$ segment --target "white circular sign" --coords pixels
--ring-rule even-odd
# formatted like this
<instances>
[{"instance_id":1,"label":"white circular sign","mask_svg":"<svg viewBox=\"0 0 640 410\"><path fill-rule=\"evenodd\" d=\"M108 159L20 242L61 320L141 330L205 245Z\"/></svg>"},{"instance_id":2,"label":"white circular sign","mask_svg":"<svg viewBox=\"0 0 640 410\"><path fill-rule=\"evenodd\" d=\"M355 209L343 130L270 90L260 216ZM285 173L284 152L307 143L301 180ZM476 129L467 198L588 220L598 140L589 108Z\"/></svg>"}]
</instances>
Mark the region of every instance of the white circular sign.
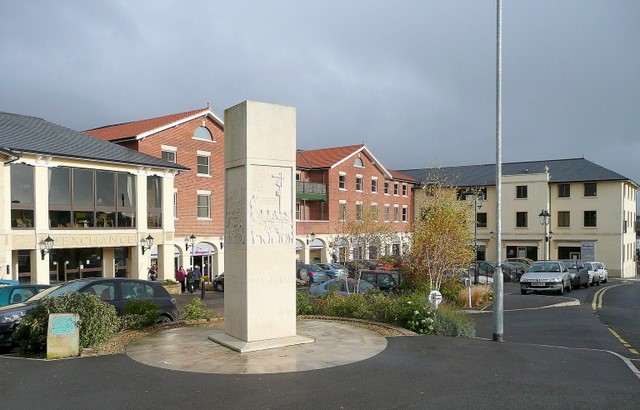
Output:
<instances>
[{"instance_id":1,"label":"white circular sign","mask_svg":"<svg viewBox=\"0 0 640 410\"><path fill-rule=\"evenodd\" d=\"M433 290L435 291L431 291L428 298L430 303L436 307L436 309L441 302L442 300L442 294L438 291Z\"/></svg>"}]
</instances>

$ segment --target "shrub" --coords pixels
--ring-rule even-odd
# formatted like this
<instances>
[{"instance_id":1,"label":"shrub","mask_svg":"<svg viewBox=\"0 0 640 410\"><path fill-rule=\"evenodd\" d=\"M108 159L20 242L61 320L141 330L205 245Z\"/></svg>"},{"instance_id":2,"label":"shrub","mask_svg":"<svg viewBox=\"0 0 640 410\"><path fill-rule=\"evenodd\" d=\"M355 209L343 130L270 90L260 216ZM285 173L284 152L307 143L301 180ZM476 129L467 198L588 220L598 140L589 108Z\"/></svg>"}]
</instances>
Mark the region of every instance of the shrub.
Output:
<instances>
[{"instance_id":1,"label":"shrub","mask_svg":"<svg viewBox=\"0 0 640 410\"><path fill-rule=\"evenodd\" d=\"M176 281L171 279L165 279L162 283L162 285L177 285L180 283Z\"/></svg>"},{"instance_id":2,"label":"shrub","mask_svg":"<svg viewBox=\"0 0 640 410\"><path fill-rule=\"evenodd\" d=\"M214 310L209 307L199 298L194 298L190 303L185 306L182 315L185 320L191 320L208 319L217 318L218 314Z\"/></svg>"},{"instance_id":3,"label":"shrub","mask_svg":"<svg viewBox=\"0 0 640 410\"><path fill-rule=\"evenodd\" d=\"M357 293L346 296L343 296L335 292L331 292L320 298L320 305L319 314L329 316L342 317L346 317L358 319L369 319L370 313L369 305L367 306L365 297L362 293Z\"/></svg>"},{"instance_id":4,"label":"shrub","mask_svg":"<svg viewBox=\"0 0 640 410\"><path fill-rule=\"evenodd\" d=\"M122 326L125 329L139 329L151 326L157 323L160 315L157 305L152 300L134 300L127 301L123 307Z\"/></svg>"},{"instance_id":5,"label":"shrub","mask_svg":"<svg viewBox=\"0 0 640 410\"><path fill-rule=\"evenodd\" d=\"M429 334L433 333L434 314L432 309L428 306L424 295L418 294L404 296L397 299L398 309L398 313L395 324L420 334Z\"/></svg>"},{"instance_id":6,"label":"shrub","mask_svg":"<svg viewBox=\"0 0 640 410\"><path fill-rule=\"evenodd\" d=\"M459 304L459 296L461 292L467 288L464 285L456 280L443 280L440 290L444 300L450 303ZM457 274L456 277L457 280Z\"/></svg>"},{"instance_id":7,"label":"shrub","mask_svg":"<svg viewBox=\"0 0 640 410\"><path fill-rule=\"evenodd\" d=\"M301 291L296 293L296 307L297 315L313 315L317 314L317 308L314 302L315 299L313 299L305 292Z\"/></svg>"},{"instance_id":8,"label":"shrub","mask_svg":"<svg viewBox=\"0 0 640 410\"><path fill-rule=\"evenodd\" d=\"M471 287L471 307L482 308L486 306L491 303L493 295L491 286L487 285L477 285ZM460 306L465 308L469 306L469 289L465 288L459 291L458 298L458 302Z\"/></svg>"},{"instance_id":9,"label":"shrub","mask_svg":"<svg viewBox=\"0 0 640 410\"><path fill-rule=\"evenodd\" d=\"M121 322L117 315L114 307L101 301L97 296L84 293L71 292L55 298L45 298L29 311L15 331L12 337L24 352L42 352L46 350L46 343L49 314L54 313L67 313L78 314L80 322L79 331L79 348L98 347L109 340L121 328Z\"/></svg>"},{"instance_id":10,"label":"shrub","mask_svg":"<svg viewBox=\"0 0 640 410\"><path fill-rule=\"evenodd\" d=\"M442 305L435 311L433 327L434 334L453 337L475 337L475 324L471 319L460 310Z\"/></svg>"}]
</instances>

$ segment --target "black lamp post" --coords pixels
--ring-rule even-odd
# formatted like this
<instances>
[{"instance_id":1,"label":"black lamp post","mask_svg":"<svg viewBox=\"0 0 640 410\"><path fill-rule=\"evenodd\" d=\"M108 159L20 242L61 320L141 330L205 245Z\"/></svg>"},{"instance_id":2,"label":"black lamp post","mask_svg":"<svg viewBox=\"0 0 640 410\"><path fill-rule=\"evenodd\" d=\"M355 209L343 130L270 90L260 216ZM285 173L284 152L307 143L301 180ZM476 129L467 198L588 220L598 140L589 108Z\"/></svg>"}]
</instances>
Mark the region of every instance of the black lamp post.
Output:
<instances>
[{"instance_id":1,"label":"black lamp post","mask_svg":"<svg viewBox=\"0 0 640 410\"><path fill-rule=\"evenodd\" d=\"M48 235L46 239L44 239L44 247L45 248L41 249L41 255L43 261L45 256L45 255L49 253L52 248L53 248L54 240Z\"/></svg>"},{"instance_id":2,"label":"black lamp post","mask_svg":"<svg viewBox=\"0 0 640 410\"><path fill-rule=\"evenodd\" d=\"M145 240L145 241L141 246L142 253L144 256L145 251L149 249L153 246L154 238L149 234Z\"/></svg>"},{"instance_id":3,"label":"black lamp post","mask_svg":"<svg viewBox=\"0 0 640 410\"><path fill-rule=\"evenodd\" d=\"M196 236L192 234L192 235L184 240L185 242L185 250L189 251L189 248L194 246L196 240Z\"/></svg>"}]
</instances>

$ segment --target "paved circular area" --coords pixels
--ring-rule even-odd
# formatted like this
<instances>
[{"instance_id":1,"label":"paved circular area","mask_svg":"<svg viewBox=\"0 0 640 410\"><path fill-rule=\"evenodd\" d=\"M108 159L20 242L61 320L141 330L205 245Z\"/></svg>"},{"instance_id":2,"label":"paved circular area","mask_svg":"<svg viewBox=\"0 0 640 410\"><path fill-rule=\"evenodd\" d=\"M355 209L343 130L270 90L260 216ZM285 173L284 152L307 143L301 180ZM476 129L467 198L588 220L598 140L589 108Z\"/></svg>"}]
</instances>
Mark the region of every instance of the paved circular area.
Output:
<instances>
[{"instance_id":1,"label":"paved circular area","mask_svg":"<svg viewBox=\"0 0 640 410\"><path fill-rule=\"evenodd\" d=\"M369 358L383 351L388 344L385 337L370 330L330 321L308 320L298 320L297 325L298 334L315 339L315 343L285 347L241 354L207 339L217 330L223 328L223 323L169 329L146 337L128 346L127 355L134 360L147 365L166 369L189 372L231 374L260 374L293 372L328 368L356 362Z\"/></svg>"}]
</instances>

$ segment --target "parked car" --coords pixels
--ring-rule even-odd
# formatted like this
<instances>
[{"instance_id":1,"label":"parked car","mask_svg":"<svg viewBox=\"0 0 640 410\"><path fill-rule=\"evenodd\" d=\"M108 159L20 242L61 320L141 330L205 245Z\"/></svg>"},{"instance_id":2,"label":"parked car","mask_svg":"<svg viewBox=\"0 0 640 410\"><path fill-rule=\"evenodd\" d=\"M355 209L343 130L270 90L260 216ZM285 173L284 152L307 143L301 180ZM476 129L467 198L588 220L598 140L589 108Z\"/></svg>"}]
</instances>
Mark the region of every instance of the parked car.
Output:
<instances>
[{"instance_id":1,"label":"parked car","mask_svg":"<svg viewBox=\"0 0 640 410\"><path fill-rule=\"evenodd\" d=\"M595 263L591 262L584 262L584 264L588 271L589 278L589 282L590 286L598 285L599 286L601 281L597 266L595 266Z\"/></svg>"},{"instance_id":2,"label":"parked car","mask_svg":"<svg viewBox=\"0 0 640 410\"><path fill-rule=\"evenodd\" d=\"M604 263L596 261L592 263L598 268L598 272L600 276L600 279L602 283L607 283L608 281L608 271Z\"/></svg>"},{"instance_id":3,"label":"parked car","mask_svg":"<svg viewBox=\"0 0 640 410\"><path fill-rule=\"evenodd\" d=\"M344 276L348 276L348 272L347 268L339 264L335 263L317 263L317 265L324 269L328 277L332 279L338 277Z\"/></svg>"},{"instance_id":4,"label":"parked car","mask_svg":"<svg viewBox=\"0 0 640 410\"><path fill-rule=\"evenodd\" d=\"M378 262L370 260L352 260L347 262L343 265L348 269L349 277L353 278L355 277L356 269L358 268L361 270L374 270L378 268L379 264Z\"/></svg>"},{"instance_id":5,"label":"parked car","mask_svg":"<svg viewBox=\"0 0 640 410\"><path fill-rule=\"evenodd\" d=\"M375 289L374 285L365 280L356 281L355 279L342 277L340 278L332 279L316 285L312 285L309 292L313 295L319 296L324 295L330 292L336 292L342 295L347 295L355 293L363 293ZM357 288L355 282L359 282Z\"/></svg>"},{"instance_id":6,"label":"parked car","mask_svg":"<svg viewBox=\"0 0 640 410\"><path fill-rule=\"evenodd\" d=\"M159 282L135 279L121 278L87 278L68 282L46 289L23 303L0 307L0 350L11 350L14 344L11 337L13 332L27 312L35 306L42 298L56 297L72 292L81 292L96 295L103 301L115 307L118 314L122 314L124 306L128 300L143 299L153 301L158 307L160 315L159 322L168 322L178 320L179 314L175 300Z\"/></svg>"},{"instance_id":7,"label":"parked car","mask_svg":"<svg viewBox=\"0 0 640 410\"><path fill-rule=\"evenodd\" d=\"M374 285L379 289L383 291L389 291L398 287L399 287L402 282L402 273L395 271L369 270L362 270L361 273L361 279L365 280L370 283Z\"/></svg>"},{"instance_id":8,"label":"parked car","mask_svg":"<svg viewBox=\"0 0 640 410\"><path fill-rule=\"evenodd\" d=\"M566 267L569 271L572 283L573 288L577 289L583 286L588 289L589 285L589 276L588 271L585 267L582 261L577 259L564 259L560 260Z\"/></svg>"},{"instance_id":9,"label":"parked car","mask_svg":"<svg viewBox=\"0 0 640 410\"><path fill-rule=\"evenodd\" d=\"M213 287L216 291L221 292L225 291L224 290L224 273L222 273L214 278L212 282Z\"/></svg>"},{"instance_id":10,"label":"parked car","mask_svg":"<svg viewBox=\"0 0 640 410\"><path fill-rule=\"evenodd\" d=\"M570 274L566 265L558 261L536 261L527 269L520 279L521 292L523 295L529 292L554 291L561 295L566 291L571 291L572 285Z\"/></svg>"},{"instance_id":11,"label":"parked car","mask_svg":"<svg viewBox=\"0 0 640 410\"><path fill-rule=\"evenodd\" d=\"M511 278L511 280L515 281L519 281L521 276L527 270L530 265L523 261L517 260L510 260L512 261L507 261L503 263L512 267L512 273L515 274L515 278Z\"/></svg>"},{"instance_id":12,"label":"parked car","mask_svg":"<svg viewBox=\"0 0 640 410\"><path fill-rule=\"evenodd\" d=\"M309 282L314 283L320 283L326 281L328 278L325 270L316 264L307 264L305 267L309 278Z\"/></svg>"},{"instance_id":13,"label":"parked car","mask_svg":"<svg viewBox=\"0 0 640 410\"><path fill-rule=\"evenodd\" d=\"M527 267L533 263L534 262L532 259L524 257L516 257L512 258L506 258L505 261L508 262L519 262L523 263L527 265Z\"/></svg>"},{"instance_id":14,"label":"parked car","mask_svg":"<svg viewBox=\"0 0 640 410\"><path fill-rule=\"evenodd\" d=\"M0 306L6 306L12 304L23 302L42 291L50 287L50 285L25 284L23 285L9 285L0 287Z\"/></svg>"},{"instance_id":15,"label":"parked car","mask_svg":"<svg viewBox=\"0 0 640 410\"><path fill-rule=\"evenodd\" d=\"M296 259L296 278L302 281L307 281L308 279L308 275L305 263L298 259Z\"/></svg>"},{"instance_id":16,"label":"parked car","mask_svg":"<svg viewBox=\"0 0 640 410\"><path fill-rule=\"evenodd\" d=\"M0 286L17 285L21 284L20 283L19 281L12 280L0 279Z\"/></svg>"}]
</instances>

